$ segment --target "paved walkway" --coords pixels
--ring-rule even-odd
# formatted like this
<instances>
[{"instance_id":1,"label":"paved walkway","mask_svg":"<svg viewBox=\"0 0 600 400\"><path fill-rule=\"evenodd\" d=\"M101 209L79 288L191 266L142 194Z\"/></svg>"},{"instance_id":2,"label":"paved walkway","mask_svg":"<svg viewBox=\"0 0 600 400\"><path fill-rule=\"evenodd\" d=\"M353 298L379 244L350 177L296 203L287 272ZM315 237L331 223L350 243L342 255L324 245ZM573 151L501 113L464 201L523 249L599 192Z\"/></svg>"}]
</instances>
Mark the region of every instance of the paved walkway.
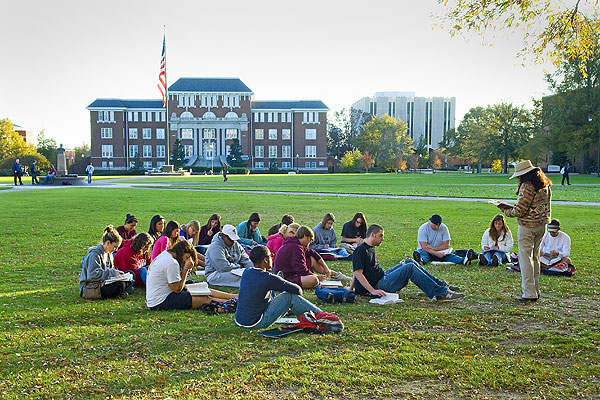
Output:
<instances>
[{"instance_id":1,"label":"paved walkway","mask_svg":"<svg viewBox=\"0 0 600 400\"><path fill-rule=\"evenodd\" d=\"M269 194L290 195L291 192L279 191L247 190L213 189L191 188L173 188L168 186L171 184L155 183L149 183L152 187L145 187L140 183L127 183L123 181L139 179L139 177L129 178L98 180L89 185L73 186L30 185L14 186L12 184L0 184L0 187L13 187L13 190L0 190L0 194L17 191L60 189L77 187L82 188L103 188L126 189L151 190L174 190L179 191L202 192L246 193L257 194ZM437 197L402 195L364 194L336 193L320 192L293 192L294 195L311 196L368 198L397 199L430 200L439 201L478 202L488 202L489 198L471 198ZM554 205L562 205L600 206L600 202L563 201L557 200L552 200ZM498 199L509 202L516 200L514 199Z\"/></svg>"}]
</instances>

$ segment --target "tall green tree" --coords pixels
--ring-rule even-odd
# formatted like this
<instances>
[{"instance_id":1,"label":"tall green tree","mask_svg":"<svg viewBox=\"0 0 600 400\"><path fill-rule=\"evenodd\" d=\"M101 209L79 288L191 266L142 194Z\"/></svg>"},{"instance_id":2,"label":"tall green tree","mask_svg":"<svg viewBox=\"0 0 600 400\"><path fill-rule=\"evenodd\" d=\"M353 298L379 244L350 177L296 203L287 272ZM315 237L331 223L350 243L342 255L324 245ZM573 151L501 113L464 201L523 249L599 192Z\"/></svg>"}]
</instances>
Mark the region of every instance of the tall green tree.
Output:
<instances>
[{"instance_id":1,"label":"tall green tree","mask_svg":"<svg viewBox=\"0 0 600 400\"><path fill-rule=\"evenodd\" d=\"M171 154L171 162L174 167L174 168L178 168L182 167L185 163L186 162L185 153L183 146L181 143L180 139L176 139L174 143L173 142L173 146Z\"/></svg>"},{"instance_id":2,"label":"tall green tree","mask_svg":"<svg viewBox=\"0 0 600 400\"><path fill-rule=\"evenodd\" d=\"M39 133L37 137L37 143L36 148L38 152L46 157L50 162L55 163L57 162L58 147L55 139L45 136L45 129L42 129Z\"/></svg>"},{"instance_id":3,"label":"tall green tree","mask_svg":"<svg viewBox=\"0 0 600 400\"><path fill-rule=\"evenodd\" d=\"M26 144L21 135L14 131L14 127L10 120L7 118L0 120L0 160L10 157L18 157L24 155L37 154L37 152L33 146Z\"/></svg>"},{"instance_id":4,"label":"tall green tree","mask_svg":"<svg viewBox=\"0 0 600 400\"><path fill-rule=\"evenodd\" d=\"M355 141L357 148L363 153L368 152L374 159L376 166L388 169L394 169L396 161L399 156L404 157L411 154L412 139L407 134L408 128L405 122L386 115L382 117L375 117L364 126L364 131L358 135Z\"/></svg>"},{"instance_id":5,"label":"tall green tree","mask_svg":"<svg viewBox=\"0 0 600 400\"><path fill-rule=\"evenodd\" d=\"M233 167L245 167L246 165L242 157L242 149L238 139L233 139L230 149L229 155L227 156L227 160L229 164Z\"/></svg>"},{"instance_id":6,"label":"tall green tree","mask_svg":"<svg viewBox=\"0 0 600 400\"><path fill-rule=\"evenodd\" d=\"M332 157L336 157L340 160L347 151L355 150L355 139L363 130L366 123L371 119L371 115L360 110L352 108L350 109L344 109L334 112L328 119L327 154Z\"/></svg>"}]
</instances>

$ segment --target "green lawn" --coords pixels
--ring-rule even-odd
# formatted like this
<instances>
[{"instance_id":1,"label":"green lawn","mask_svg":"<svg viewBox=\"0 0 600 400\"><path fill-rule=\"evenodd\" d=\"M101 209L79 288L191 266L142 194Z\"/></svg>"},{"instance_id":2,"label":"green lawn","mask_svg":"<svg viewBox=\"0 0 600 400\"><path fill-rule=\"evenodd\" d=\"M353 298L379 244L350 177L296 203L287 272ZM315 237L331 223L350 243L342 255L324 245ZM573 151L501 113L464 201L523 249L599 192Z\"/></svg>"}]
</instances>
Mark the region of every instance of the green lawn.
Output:
<instances>
[{"instance_id":1,"label":"green lawn","mask_svg":"<svg viewBox=\"0 0 600 400\"><path fill-rule=\"evenodd\" d=\"M336 214L335 231L357 211L364 211L369 222L382 224L387 237L379 249L380 261L387 269L413 252L417 227L436 211L451 229L453 248L476 247L496 208L486 203L475 203L332 197L82 188L66 188L59 190L1 193L0 275L0 398L79 398L299 399L328 398L366 399L379 398L446 399L596 398L600 388L600 279L596 268L600 253L600 207L554 205L553 212L573 239L572 254L579 273L571 278L540 277L543 300L533 305L514 304L512 297L520 293L520 276L499 267L429 266L430 272L465 289L466 299L449 304L432 303L411 284L399 293L405 302L391 307L371 305L361 298L357 304L323 305L323 309L339 314L347 328L339 335L297 335L274 341L236 327L231 315L207 316L198 311L150 312L144 308L144 291L138 290L127 300L85 301L79 298L77 282L85 249L98 243L105 224L120 225L128 211L140 219L140 231L146 229L152 215L157 213L184 223L195 217L203 223L212 212L219 212L226 223L239 223L255 210L264 217L260 227L264 232L285 213L292 213L300 223L315 226L327 210ZM350 275L351 262L334 262L332 266ZM306 292L306 298L316 302L313 292ZM510 219L510 226L516 236L516 223Z\"/></svg>"}]
</instances>

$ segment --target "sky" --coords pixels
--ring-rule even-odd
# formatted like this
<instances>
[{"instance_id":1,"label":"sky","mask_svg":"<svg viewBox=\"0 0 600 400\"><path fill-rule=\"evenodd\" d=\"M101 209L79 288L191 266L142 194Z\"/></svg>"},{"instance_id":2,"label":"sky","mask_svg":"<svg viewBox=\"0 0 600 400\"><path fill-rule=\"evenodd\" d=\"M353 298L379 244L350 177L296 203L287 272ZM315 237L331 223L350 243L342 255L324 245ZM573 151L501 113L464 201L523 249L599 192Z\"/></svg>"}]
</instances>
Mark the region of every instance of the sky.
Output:
<instances>
[{"instance_id":1,"label":"sky","mask_svg":"<svg viewBox=\"0 0 600 400\"><path fill-rule=\"evenodd\" d=\"M37 134L41 130L68 148L90 142L90 115L86 107L97 98L160 99L157 85L163 34L166 30L168 85L182 77L238 77L253 91L256 100L283 100L320 99L333 111L348 108L358 99L383 91L415 91L417 96L456 97L456 124L470 108L504 101L531 107L531 98L549 94L543 71L553 71L552 65L523 64L516 55L523 43L517 35L499 34L492 47L482 45L480 37L452 37L439 24L444 8L434 0L372 0L367 2L331 0L293 2L264 0L215 2L200 1L106 0L99 2L59 0L50 1L0 1L0 50L0 116Z\"/></svg>"}]
</instances>

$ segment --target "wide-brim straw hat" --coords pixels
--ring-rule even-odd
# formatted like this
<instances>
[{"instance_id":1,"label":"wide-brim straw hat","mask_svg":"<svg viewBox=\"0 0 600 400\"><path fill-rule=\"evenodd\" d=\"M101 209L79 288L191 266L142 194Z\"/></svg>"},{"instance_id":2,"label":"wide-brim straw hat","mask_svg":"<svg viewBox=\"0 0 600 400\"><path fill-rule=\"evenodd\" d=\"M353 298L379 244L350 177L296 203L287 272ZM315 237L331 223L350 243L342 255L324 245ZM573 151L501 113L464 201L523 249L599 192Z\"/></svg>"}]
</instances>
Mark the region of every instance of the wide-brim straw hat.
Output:
<instances>
[{"instance_id":1,"label":"wide-brim straw hat","mask_svg":"<svg viewBox=\"0 0 600 400\"><path fill-rule=\"evenodd\" d=\"M515 165L515 171L513 174L509 179L523 175L537 168L533 166L530 160L526 160L520 162Z\"/></svg>"}]
</instances>

